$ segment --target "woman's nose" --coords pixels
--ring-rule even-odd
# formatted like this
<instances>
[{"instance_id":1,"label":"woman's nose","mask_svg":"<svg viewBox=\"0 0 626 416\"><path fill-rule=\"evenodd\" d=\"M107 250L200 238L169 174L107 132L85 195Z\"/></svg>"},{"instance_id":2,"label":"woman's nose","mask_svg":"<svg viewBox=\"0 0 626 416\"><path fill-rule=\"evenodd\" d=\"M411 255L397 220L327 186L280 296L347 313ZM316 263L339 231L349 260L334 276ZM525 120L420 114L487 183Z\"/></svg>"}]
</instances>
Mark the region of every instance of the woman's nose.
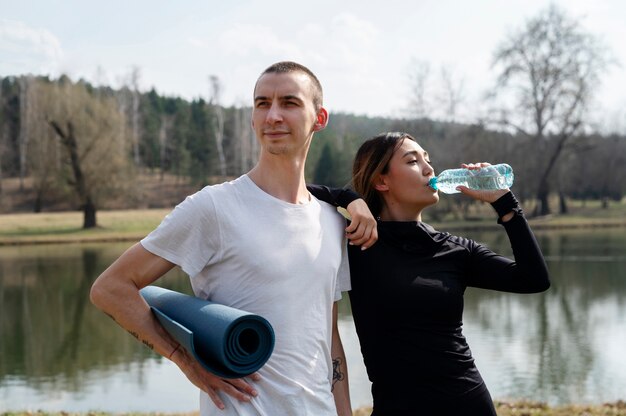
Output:
<instances>
[{"instance_id":1,"label":"woman's nose","mask_svg":"<svg viewBox=\"0 0 626 416\"><path fill-rule=\"evenodd\" d=\"M431 176L429 175L434 174L434 170L430 164L428 163L426 163L426 166L423 173L426 176Z\"/></svg>"}]
</instances>

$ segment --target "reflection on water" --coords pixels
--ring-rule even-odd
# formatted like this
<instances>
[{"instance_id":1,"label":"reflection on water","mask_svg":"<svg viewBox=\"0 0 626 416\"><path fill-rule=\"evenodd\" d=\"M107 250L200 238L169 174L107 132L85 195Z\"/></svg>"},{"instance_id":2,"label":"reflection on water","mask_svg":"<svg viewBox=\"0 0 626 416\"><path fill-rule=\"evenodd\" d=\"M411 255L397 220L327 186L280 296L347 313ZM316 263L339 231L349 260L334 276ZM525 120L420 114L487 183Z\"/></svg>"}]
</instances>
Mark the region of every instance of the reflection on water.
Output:
<instances>
[{"instance_id":1,"label":"reflection on water","mask_svg":"<svg viewBox=\"0 0 626 416\"><path fill-rule=\"evenodd\" d=\"M197 392L172 363L149 351L88 302L88 291L95 277L126 249L127 244L93 244L52 246L0 247L0 411L23 409L82 411L93 410L122 411L189 411L197 409ZM626 398L626 364L622 351L626 338L626 238L624 230L541 233L538 238L548 261L553 284L547 293L536 295L517 295L470 289L466 292L465 332L481 372L495 398L527 398L555 403L612 401ZM358 406L370 403L369 388L350 314L349 302L342 301L340 312L340 329L348 358L353 404ZM504 233L475 233L472 237L505 254L511 253ZM190 294L189 281L179 270L173 270L160 282L163 286Z\"/></svg>"},{"instance_id":2,"label":"reflection on water","mask_svg":"<svg viewBox=\"0 0 626 416\"><path fill-rule=\"evenodd\" d=\"M480 369L494 397L503 398L529 398L555 403L612 401L625 398L626 390L626 361L620 352L626 340L626 255L626 234L622 231L599 230L592 232L588 231L552 232L538 235L538 239L546 256L552 280L550 291L537 295L516 295L469 289L466 295L465 332ZM511 252L507 242L505 248L494 244L494 236L478 234L477 239L507 254Z\"/></svg>"}]
</instances>

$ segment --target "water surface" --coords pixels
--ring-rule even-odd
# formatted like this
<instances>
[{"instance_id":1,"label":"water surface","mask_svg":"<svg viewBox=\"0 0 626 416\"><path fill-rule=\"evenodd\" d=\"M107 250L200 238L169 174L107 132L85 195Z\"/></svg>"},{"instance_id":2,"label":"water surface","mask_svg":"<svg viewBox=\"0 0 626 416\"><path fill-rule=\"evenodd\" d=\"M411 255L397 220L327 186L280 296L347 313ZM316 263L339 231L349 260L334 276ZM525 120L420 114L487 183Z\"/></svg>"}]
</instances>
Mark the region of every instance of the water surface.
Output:
<instances>
[{"instance_id":1,"label":"water surface","mask_svg":"<svg viewBox=\"0 0 626 416\"><path fill-rule=\"evenodd\" d=\"M129 244L103 244L0 247L0 411L30 409L78 411L99 410L115 412L142 411L176 412L198 410L198 393L174 364L149 351L88 302L88 292L92 282ZM623 229L538 232L538 238L547 259L553 284L550 290L543 294L517 295L468 288L464 320L464 331L481 372L494 398L525 398L557 404L576 402L598 403L626 398L626 359L622 353L626 341L626 234ZM340 330L349 365L351 392L354 407L370 404L369 384L362 361L346 295L340 306ZM467 234L507 255L511 254L507 238L502 231ZM188 279L179 270L174 270L159 282L163 286L190 294Z\"/></svg>"}]
</instances>

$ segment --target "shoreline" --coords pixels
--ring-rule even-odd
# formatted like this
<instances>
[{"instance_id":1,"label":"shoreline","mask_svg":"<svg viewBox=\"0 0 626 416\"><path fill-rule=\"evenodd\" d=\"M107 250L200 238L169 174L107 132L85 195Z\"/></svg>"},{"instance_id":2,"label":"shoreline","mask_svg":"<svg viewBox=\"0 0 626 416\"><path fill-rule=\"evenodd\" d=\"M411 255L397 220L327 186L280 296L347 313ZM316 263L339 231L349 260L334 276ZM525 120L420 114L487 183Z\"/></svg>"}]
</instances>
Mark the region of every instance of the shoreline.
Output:
<instances>
[{"instance_id":1,"label":"shoreline","mask_svg":"<svg viewBox=\"0 0 626 416\"><path fill-rule=\"evenodd\" d=\"M65 212L0 214L0 246L42 245L47 244L69 244L135 242L139 241L155 228L170 211L169 209L145 209L138 210L100 211L98 215L98 227L90 229L81 229L82 213L77 211ZM583 213L575 215L552 215L544 217L530 218L528 221L533 231L538 232L557 230L582 230L616 228L626 228L626 208L623 215L587 215ZM453 233L461 232L491 231L501 229L492 216L461 220L456 219L431 221L426 218L425 222L440 230Z\"/></svg>"},{"instance_id":2,"label":"shoreline","mask_svg":"<svg viewBox=\"0 0 626 416\"><path fill-rule=\"evenodd\" d=\"M499 416L609 416L626 416L626 401L620 400L613 402L600 404L558 405L550 406L545 403L525 400L514 401L494 400L496 411ZM90 411L85 412L45 411L12 410L0 412L0 416L122 416L199 416L199 411L189 412L122 412ZM353 410L353 416L369 416L372 408L367 406Z\"/></svg>"}]
</instances>

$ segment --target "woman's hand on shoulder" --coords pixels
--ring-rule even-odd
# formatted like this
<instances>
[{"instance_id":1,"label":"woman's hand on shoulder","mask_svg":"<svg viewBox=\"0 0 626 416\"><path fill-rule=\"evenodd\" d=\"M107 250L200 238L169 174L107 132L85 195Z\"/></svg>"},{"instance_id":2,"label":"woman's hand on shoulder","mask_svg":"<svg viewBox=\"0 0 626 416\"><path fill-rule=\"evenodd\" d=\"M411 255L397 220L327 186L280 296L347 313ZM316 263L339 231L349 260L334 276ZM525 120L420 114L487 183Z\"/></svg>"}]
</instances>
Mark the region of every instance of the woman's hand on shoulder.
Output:
<instances>
[{"instance_id":1,"label":"woman's hand on shoulder","mask_svg":"<svg viewBox=\"0 0 626 416\"><path fill-rule=\"evenodd\" d=\"M347 206L347 210L350 215L350 223L345 231L350 245L360 246L363 251L371 246L378 240L377 223L366 203L363 199L356 199Z\"/></svg>"}]
</instances>

